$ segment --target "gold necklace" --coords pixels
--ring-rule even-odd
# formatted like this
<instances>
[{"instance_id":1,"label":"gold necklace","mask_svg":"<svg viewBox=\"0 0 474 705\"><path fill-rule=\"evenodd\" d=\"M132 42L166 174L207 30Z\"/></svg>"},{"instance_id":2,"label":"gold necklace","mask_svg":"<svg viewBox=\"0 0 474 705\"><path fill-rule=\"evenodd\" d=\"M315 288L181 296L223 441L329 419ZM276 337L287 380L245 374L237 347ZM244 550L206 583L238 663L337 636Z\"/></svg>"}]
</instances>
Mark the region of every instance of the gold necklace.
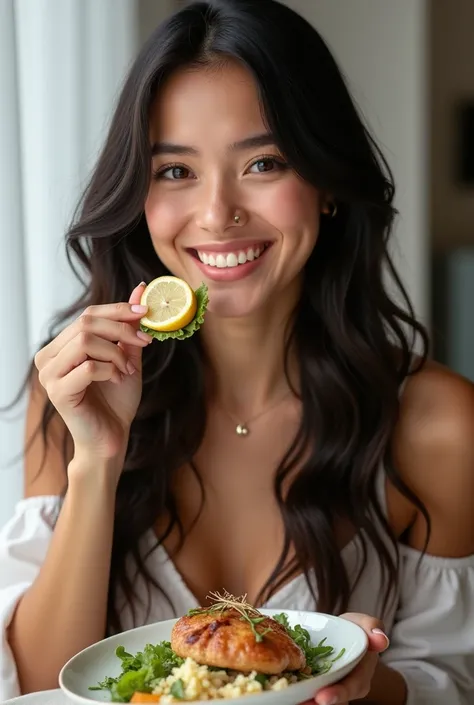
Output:
<instances>
[{"instance_id":1,"label":"gold necklace","mask_svg":"<svg viewBox=\"0 0 474 705\"><path fill-rule=\"evenodd\" d=\"M240 437L244 438L250 434L250 430L249 425L272 410L281 405L286 398L291 394L291 390L288 390L282 398L266 409L260 412L256 415L244 422L238 422L236 418L226 409L223 407L221 407L229 417L236 425L235 429L235 433Z\"/></svg>"}]
</instances>

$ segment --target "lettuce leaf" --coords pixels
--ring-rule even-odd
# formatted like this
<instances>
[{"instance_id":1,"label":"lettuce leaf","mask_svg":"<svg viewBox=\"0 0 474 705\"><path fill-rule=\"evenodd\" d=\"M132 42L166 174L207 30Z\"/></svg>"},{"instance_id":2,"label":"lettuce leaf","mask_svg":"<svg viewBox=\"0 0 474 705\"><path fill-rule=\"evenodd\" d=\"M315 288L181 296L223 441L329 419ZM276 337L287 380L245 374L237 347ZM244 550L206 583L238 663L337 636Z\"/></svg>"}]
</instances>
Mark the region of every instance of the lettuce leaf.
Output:
<instances>
[{"instance_id":1,"label":"lettuce leaf","mask_svg":"<svg viewBox=\"0 0 474 705\"><path fill-rule=\"evenodd\" d=\"M109 677L95 686L91 686L88 690L106 690L110 692L112 702L129 702L135 691L150 693L161 679L170 675L174 667L179 667L185 661L174 653L169 642L162 642L156 645L147 644L142 652L132 655L126 652L123 646L116 647L116 656L122 661L122 673L116 678Z\"/></svg>"},{"instance_id":2,"label":"lettuce leaf","mask_svg":"<svg viewBox=\"0 0 474 705\"><path fill-rule=\"evenodd\" d=\"M192 336L200 328L203 323L206 310L209 302L208 289L203 282L200 287L195 292L197 303L197 310L194 319L185 327L176 331L164 332L156 331L141 324L140 329L144 332L153 337L159 341L164 341L168 339L172 339L183 340Z\"/></svg>"},{"instance_id":3,"label":"lettuce leaf","mask_svg":"<svg viewBox=\"0 0 474 705\"><path fill-rule=\"evenodd\" d=\"M333 663L339 659L345 652L344 648L334 657L334 647L325 644L326 639L322 639L315 647L311 642L311 638L309 632L299 624L292 628L285 613L280 614L273 615L273 619L285 627L289 635L302 650L305 654L307 666L311 669L311 674L314 675L325 673L331 669Z\"/></svg>"}]
</instances>

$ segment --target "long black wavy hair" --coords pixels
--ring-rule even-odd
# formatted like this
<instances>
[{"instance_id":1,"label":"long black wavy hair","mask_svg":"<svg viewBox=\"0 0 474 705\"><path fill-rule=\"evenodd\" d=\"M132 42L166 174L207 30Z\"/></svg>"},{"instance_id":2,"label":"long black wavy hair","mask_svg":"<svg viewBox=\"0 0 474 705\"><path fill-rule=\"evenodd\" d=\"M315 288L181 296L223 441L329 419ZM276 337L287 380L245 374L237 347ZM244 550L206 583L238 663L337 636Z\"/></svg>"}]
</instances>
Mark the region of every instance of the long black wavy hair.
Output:
<instances>
[{"instance_id":1,"label":"long black wavy hair","mask_svg":"<svg viewBox=\"0 0 474 705\"><path fill-rule=\"evenodd\" d=\"M319 238L305 268L303 294L293 321L289 343L298 353L302 409L301 423L290 449L275 470L274 489L286 532L282 553L257 601L261 605L290 577L303 570L315 598L313 574L318 585L318 609L328 612L344 611L354 587L346 573L334 532L335 519L343 515L354 525L362 544L362 571L369 541L380 555L387 601L398 570L396 538L386 520L376 492L376 477L382 462L391 481L426 517L428 538L430 523L425 507L400 479L391 457L391 437L399 412L399 387L411 370L415 339L421 339L420 367L426 359L428 342L391 260L388 247L394 216L394 186L389 168L357 112L334 58L315 29L296 13L274 0L210 0L190 3L166 20L151 36L131 68L118 101L106 142L67 237L68 254L85 285L82 297L56 319L51 335L88 305L126 300L137 283L168 273L154 252L143 211L150 178L149 110L165 79L182 66L206 66L230 57L245 66L255 79L267 124L286 160L303 179L335 197L337 216L323 219ZM198 334L186 341L154 344L144 350L143 397L132 427L124 470L118 486L108 611L108 630L117 632L121 627L116 602L119 587L132 607L135 598L134 583L124 567L130 555L152 592L158 588L138 549L139 538L165 514L170 518L162 542L172 529L181 526L172 489L172 476L182 464L191 464L202 440L206 422L203 355ZM41 425L45 442L55 409L47 402ZM387 271L398 294L391 296L384 281ZM287 493L285 479L295 467L300 467ZM290 560L290 547L295 547L295 558Z\"/></svg>"}]
</instances>

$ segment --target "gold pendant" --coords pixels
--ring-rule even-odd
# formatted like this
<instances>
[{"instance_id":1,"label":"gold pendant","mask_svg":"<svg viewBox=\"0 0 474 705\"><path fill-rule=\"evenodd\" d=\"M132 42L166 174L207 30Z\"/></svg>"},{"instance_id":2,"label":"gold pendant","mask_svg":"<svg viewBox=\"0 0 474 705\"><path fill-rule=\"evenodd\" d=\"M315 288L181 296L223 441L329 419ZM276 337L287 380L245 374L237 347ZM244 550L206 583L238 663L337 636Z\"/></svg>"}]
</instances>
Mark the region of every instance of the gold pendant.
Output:
<instances>
[{"instance_id":1,"label":"gold pendant","mask_svg":"<svg viewBox=\"0 0 474 705\"><path fill-rule=\"evenodd\" d=\"M249 431L248 427L244 424L238 424L236 428L236 434L240 436L247 436L249 432Z\"/></svg>"}]
</instances>

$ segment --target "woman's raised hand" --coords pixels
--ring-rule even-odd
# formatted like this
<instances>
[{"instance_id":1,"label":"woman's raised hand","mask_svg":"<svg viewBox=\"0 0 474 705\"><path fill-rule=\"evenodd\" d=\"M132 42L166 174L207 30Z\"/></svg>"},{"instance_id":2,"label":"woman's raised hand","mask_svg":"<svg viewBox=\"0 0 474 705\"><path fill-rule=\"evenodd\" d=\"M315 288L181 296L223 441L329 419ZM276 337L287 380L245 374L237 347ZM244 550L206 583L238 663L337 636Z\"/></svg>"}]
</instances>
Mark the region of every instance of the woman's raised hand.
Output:
<instances>
[{"instance_id":1,"label":"woman's raised hand","mask_svg":"<svg viewBox=\"0 0 474 705\"><path fill-rule=\"evenodd\" d=\"M128 440L129 429L138 408L142 391L142 351L153 339L139 330L139 322L147 309L139 304L144 285L140 284L133 290L128 303L119 303L91 306L34 357L39 374L39 380L51 401L64 421L74 441L74 453L93 461L106 460L124 456Z\"/></svg>"}]
</instances>

